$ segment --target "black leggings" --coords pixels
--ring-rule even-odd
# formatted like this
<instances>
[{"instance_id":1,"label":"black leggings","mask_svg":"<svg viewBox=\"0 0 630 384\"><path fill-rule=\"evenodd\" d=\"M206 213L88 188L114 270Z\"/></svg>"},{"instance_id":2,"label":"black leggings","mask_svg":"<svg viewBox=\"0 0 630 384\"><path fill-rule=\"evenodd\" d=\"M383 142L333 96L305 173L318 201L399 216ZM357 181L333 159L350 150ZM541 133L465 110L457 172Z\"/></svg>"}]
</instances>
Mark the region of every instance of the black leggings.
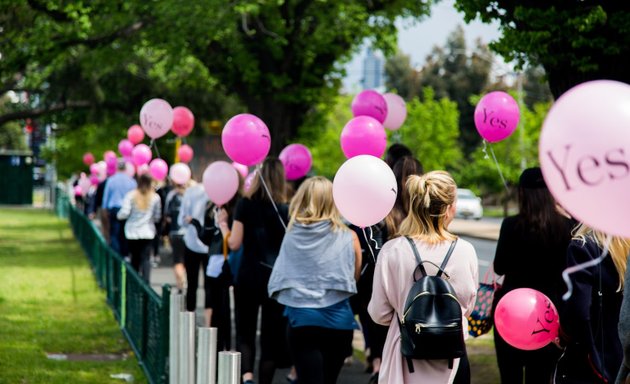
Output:
<instances>
[{"instance_id":1,"label":"black leggings","mask_svg":"<svg viewBox=\"0 0 630 384\"><path fill-rule=\"evenodd\" d=\"M235 285L234 290L236 309L237 350L241 353L241 373L253 372L256 353L256 336L259 308L262 307L260 334L260 348L259 377L258 384L272 384L275 369L290 366L290 360L286 340L286 319L283 315L284 306L269 298L265 289Z\"/></svg>"},{"instance_id":2,"label":"black leggings","mask_svg":"<svg viewBox=\"0 0 630 384\"><path fill-rule=\"evenodd\" d=\"M288 340L292 358L297 372L298 379L300 384L331 384L336 383L345 358L351 354L353 331L333 329L313 326L306 326L293 328L288 326Z\"/></svg>"},{"instance_id":3,"label":"black leggings","mask_svg":"<svg viewBox=\"0 0 630 384\"><path fill-rule=\"evenodd\" d=\"M186 247L184 257L184 264L186 272L187 280L186 307L188 311L194 312L196 309L197 295L197 291L199 283L199 270L201 265L203 269L205 297L205 304L204 308L211 308L211 299L209 278L206 274L206 270L208 265L209 255L206 253L200 253L194 252Z\"/></svg>"},{"instance_id":4,"label":"black leggings","mask_svg":"<svg viewBox=\"0 0 630 384\"><path fill-rule=\"evenodd\" d=\"M150 277L151 267L150 263L151 239L137 239L135 240L128 240L128 245L131 256L131 264L134 270L138 272L147 283L150 283Z\"/></svg>"}]
</instances>

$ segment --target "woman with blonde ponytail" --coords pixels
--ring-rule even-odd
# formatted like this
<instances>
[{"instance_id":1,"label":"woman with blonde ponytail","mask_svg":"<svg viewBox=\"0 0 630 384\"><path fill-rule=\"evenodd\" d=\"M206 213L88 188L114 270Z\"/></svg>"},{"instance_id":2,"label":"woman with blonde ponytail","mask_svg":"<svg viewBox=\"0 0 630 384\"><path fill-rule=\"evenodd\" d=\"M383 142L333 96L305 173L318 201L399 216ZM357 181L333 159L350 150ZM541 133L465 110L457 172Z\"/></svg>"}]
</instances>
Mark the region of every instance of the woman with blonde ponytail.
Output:
<instances>
[{"instance_id":1,"label":"woman with blonde ponytail","mask_svg":"<svg viewBox=\"0 0 630 384\"><path fill-rule=\"evenodd\" d=\"M405 184L409 195L409 213L402 222L397 237L386 243L381 250L375 269L372 298L368 307L368 312L375 322L390 327L385 344L378 383L452 383L458 373L458 382L469 382L469 371L463 373L464 378L459 377L458 368L461 359L455 359L453 366L449 368L449 360L413 360L414 373L410 373L401 351L399 321L402 316L407 296L414 282L413 274L417 266L416 259L406 237L412 239L423 261L432 262L423 264L428 275L435 275L438 269L431 264L441 265L450 246L457 239L453 252L444 270L461 306L463 315L463 329L467 331L467 317L471 312L475 303L478 280L478 262L476 252L470 243L457 237L448 231L448 226L455 216L456 200L456 185L452 177L446 171L433 171L422 176L410 175Z\"/></svg>"},{"instance_id":2,"label":"woman with blonde ponytail","mask_svg":"<svg viewBox=\"0 0 630 384\"><path fill-rule=\"evenodd\" d=\"M612 383L617 376L623 360L623 350L618 331L624 286L624 277L627 267L627 260L630 249L630 239L607 235L582 224L576 230L575 235L569 246L567 254L567 267L578 265L598 258L606 247L609 255L600 264L579 270L569 275L573 286L572 295L560 307L560 322L567 344L563 355L558 363L554 383Z\"/></svg>"},{"instance_id":3,"label":"woman with blonde ponytail","mask_svg":"<svg viewBox=\"0 0 630 384\"><path fill-rule=\"evenodd\" d=\"M142 276L145 281L150 282L150 257L152 241L156 234L156 223L161 219L161 200L158 194L153 191L152 180L149 175L144 174L138 177L137 188L127 193L124 198L121 208L116 215L118 220L126 220L124 231L125 237L128 241L131 258L131 265Z\"/></svg>"}]
</instances>

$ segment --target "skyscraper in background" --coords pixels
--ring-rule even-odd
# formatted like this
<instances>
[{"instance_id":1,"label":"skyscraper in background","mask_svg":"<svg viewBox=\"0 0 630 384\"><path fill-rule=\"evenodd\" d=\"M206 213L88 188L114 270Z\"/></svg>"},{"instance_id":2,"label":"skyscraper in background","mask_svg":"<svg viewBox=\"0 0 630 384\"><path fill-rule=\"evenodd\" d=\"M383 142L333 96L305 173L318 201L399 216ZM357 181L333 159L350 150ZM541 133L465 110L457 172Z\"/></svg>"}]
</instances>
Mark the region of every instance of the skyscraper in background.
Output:
<instances>
[{"instance_id":1,"label":"skyscraper in background","mask_svg":"<svg viewBox=\"0 0 630 384\"><path fill-rule=\"evenodd\" d=\"M371 48L368 48L363 62L363 66L361 84L363 89L378 89L384 86L384 60L375 54Z\"/></svg>"}]
</instances>

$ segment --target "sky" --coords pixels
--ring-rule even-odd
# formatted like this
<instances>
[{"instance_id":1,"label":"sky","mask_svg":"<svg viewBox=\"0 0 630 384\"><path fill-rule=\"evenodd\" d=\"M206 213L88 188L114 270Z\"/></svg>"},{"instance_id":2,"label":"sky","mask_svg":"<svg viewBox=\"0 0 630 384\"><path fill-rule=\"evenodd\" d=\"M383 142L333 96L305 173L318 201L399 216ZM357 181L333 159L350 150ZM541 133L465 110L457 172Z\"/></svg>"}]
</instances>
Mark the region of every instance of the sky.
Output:
<instances>
[{"instance_id":1,"label":"sky","mask_svg":"<svg viewBox=\"0 0 630 384\"><path fill-rule=\"evenodd\" d=\"M441 46L445 44L448 36L459 24L463 26L468 46L473 47L475 39L479 38L486 43L496 40L500 37L499 24L496 22L492 24L484 24L477 20L473 21L469 24L465 23L463 15L456 11L453 0L443 0L432 7L431 16L414 24L403 21L398 22L398 43L401 51L411 56L412 66L421 66L424 62L426 57L435 45ZM361 79L362 63L366 50L365 46L361 51L353 57L346 67L347 76L344 80L344 88L351 90L358 88Z\"/></svg>"}]
</instances>

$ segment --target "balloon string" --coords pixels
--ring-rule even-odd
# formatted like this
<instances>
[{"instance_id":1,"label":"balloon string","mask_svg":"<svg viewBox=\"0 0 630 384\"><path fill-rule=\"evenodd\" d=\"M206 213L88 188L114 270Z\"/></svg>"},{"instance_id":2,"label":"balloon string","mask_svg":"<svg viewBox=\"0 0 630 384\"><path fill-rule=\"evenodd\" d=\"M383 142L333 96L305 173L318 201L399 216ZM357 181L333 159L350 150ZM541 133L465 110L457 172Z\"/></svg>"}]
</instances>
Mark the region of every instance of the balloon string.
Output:
<instances>
[{"instance_id":1,"label":"balloon string","mask_svg":"<svg viewBox=\"0 0 630 384\"><path fill-rule=\"evenodd\" d=\"M485 154L485 158L488 158L487 151L488 147L489 148L493 159L501 179L504 186L507 192L509 193L509 189L506 181L499 165L492 147L490 143L489 142L488 144L486 140L483 140L483 151Z\"/></svg>"},{"instance_id":2,"label":"balloon string","mask_svg":"<svg viewBox=\"0 0 630 384\"><path fill-rule=\"evenodd\" d=\"M151 139L150 144L151 147L154 148L157 155L157 158L161 158L157 145L156 141L153 139Z\"/></svg>"},{"instance_id":3,"label":"balloon string","mask_svg":"<svg viewBox=\"0 0 630 384\"><path fill-rule=\"evenodd\" d=\"M262 168L262 164L257 167L257 172L259 177L266 192L277 214L277 216L283 227L286 233L287 228L286 225L283 220L276 205L270 192L266 184L263 176L261 171L258 171Z\"/></svg>"},{"instance_id":4,"label":"balloon string","mask_svg":"<svg viewBox=\"0 0 630 384\"><path fill-rule=\"evenodd\" d=\"M372 226L369 227L370 233L370 240L374 242L375 246L374 245L374 249L378 250L381 248L378 246L378 242L374 239L373 234Z\"/></svg>"},{"instance_id":5,"label":"balloon string","mask_svg":"<svg viewBox=\"0 0 630 384\"><path fill-rule=\"evenodd\" d=\"M363 234L367 244L368 249L369 249L373 259L374 263L376 263L376 258L371 246L370 247L370 242L365 231L365 227L361 227Z\"/></svg>"},{"instance_id":6,"label":"balloon string","mask_svg":"<svg viewBox=\"0 0 630 384\"><path fill-rule=\"evenodd\" d=\"M569 275L578 271L597 265L603 261L607 256L609 251L609 247L612 240L612 235L607 235L604 242L602 254L598 258L573 266L566 268L562 273L562 277L564 281L567 286L567 291L562 297L563 300L566 301L570 298L573 292L573 285L569 277Z\"/></svg>"}]
</instances>

